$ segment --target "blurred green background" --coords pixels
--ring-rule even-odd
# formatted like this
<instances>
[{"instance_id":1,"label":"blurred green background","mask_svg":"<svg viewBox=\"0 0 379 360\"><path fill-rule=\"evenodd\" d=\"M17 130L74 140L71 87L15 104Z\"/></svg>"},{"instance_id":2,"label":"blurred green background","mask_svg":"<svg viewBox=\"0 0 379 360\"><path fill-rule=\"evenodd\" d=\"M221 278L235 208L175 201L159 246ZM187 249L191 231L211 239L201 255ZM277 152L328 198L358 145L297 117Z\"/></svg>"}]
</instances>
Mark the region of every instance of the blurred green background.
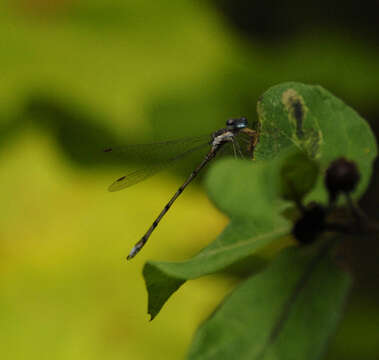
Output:
<instances>
[{"instance_id":1,"label":"blurred green background","mask_svg":"<svg viewBox=\"0 0 379 360\"><path fill-rule=\"evenodd\" d=\"M0 355L2 359L183 359L194 331L237 281L226 277L209 277L188 283L175 295L155 321L148 323L147 298L141 271L146 259L180 260L191 256L216 237L228 221L209 201L198 182L189 188L160 225L148 247L132 263L126 263L125 256L143 233L195 163L194 158L137 186L119 193L108 193L106 187L133 164L106 158L101 150L109 145L146 142L207 133L223 126L228 117L245 115L254 121L256 100L269 86L289 80L320 84L358 110L377 132L379 116L377 87L379 82L377 5L372 1L358 8L355 2L346 1L334 6L325 1L305 3L298 1L285 2L170 0L153 1L141 0L2 0L0 5L0 192ZM378 241L368 238L365 243L348 245L357 282L348 305L346 316L327 356L331 359L375 359L379 353L377 338L379 318L377 281L378 277ZM367 212L378 219L377 207L379 188L377 170L372 184L361 204Z\"/></svg>"}]
</instances>

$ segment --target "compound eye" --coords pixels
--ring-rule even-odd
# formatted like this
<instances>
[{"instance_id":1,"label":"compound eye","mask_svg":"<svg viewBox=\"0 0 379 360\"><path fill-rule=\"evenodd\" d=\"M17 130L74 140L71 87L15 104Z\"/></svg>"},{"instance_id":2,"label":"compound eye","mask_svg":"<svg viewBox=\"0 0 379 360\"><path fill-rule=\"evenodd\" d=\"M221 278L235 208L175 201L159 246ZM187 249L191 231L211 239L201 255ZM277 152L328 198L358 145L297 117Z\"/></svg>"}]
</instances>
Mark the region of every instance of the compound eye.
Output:
<instances>
[{"instance_id":1,"label":"compound eye","mask_svg":"<svg viewBox=\"0 0 379 360\"><path fill-rule=\"evenodd\" d=\"M234 125L234 119L228 119L226 123L227 126L231 126Z\"/></svg>"}]
</instances>

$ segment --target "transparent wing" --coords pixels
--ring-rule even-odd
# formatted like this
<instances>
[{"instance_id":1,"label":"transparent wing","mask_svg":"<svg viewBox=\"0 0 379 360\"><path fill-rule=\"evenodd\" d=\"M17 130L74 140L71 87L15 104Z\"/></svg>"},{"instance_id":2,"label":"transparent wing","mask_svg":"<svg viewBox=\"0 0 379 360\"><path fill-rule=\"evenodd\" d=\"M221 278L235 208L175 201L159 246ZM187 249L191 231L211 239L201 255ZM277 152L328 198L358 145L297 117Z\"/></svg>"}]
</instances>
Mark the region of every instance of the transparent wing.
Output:
<instances>
[{"instance_id":1,"label":"transparent wing","mask_svg":"<svg viewBox=\"0 0 379 360\"><path fill-rule=\"evenodd\" d=\"M187 138L157 143L148 144L132 145L116 148L110 148L103 150L108 154L123 158L129 161L142 161L148 164L139 169L131 171L118 179L108 187L109 191L117 191L136 184L150 177L166 167L172 164L178 160L196 151L202 150L206 151L210 146L211 137L207 135L205 136Z\"/></svg>"},{"instance_id":2,"label":"transparent wing","mask_svg":"<svg viewBox=\"0 0 379 360\"><path fill-rule=\"evenodd\" d=\"M182 138L169 141L144 144L135 144L118 147L111 147L104 150L106 156L110 158L112 157L130 162L164 162L172 158L176 158L180 154L185 152L189 149L194 148L200 145L206 144L211 142L211 135L206 135L194 137Z\"/></svg>"}]
</instances>

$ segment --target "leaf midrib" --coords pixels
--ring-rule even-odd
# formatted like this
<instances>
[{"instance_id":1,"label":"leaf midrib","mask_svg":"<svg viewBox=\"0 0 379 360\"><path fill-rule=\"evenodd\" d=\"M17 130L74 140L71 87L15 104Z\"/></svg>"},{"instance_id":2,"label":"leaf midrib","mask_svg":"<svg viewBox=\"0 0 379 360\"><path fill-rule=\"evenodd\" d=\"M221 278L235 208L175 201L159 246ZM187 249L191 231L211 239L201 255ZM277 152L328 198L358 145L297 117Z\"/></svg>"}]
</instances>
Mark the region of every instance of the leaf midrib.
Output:
<instances>
[{"instance_id":1,"label":"leaf midrib","mask_svg":"<svg viewBox=\"0 0 379 360\"><path fill-rule=\"evenodd\" d=\"M203 258L204 257L209 256L226 251L245 246L246 245L258 240L265 239L265 238L277 235L281 235L287 231L289 231L288 230L290 226L288 225L284 227L283 227L278 230L272 232L259 235L253 238L250 238L246 240L238 242L234 244L223 246L222 248L211 250L205 253L201 253L194 257L193 259Z\"/></svg>"},{"instance_id":2,"label":"leaf midrib","mask_svg":"<svg viewBox=\"0 0 379 360\"><path fill-rule=\"evenodd\" d=\"M280 335L282 329L285 325L289 317L293 307L299 295L301 295L301 291L307 284L316 267L324 258L328 253L328 252L334 244L334 241L330 241L323 245L318 254L309 264L302 275L296 283L293 289L288 298L284 303L282 307L282 310L279 314L274 324L265 344L255 360L260 360L264 358L268 349L273 346Z\"/></svg>"}]
</instances>

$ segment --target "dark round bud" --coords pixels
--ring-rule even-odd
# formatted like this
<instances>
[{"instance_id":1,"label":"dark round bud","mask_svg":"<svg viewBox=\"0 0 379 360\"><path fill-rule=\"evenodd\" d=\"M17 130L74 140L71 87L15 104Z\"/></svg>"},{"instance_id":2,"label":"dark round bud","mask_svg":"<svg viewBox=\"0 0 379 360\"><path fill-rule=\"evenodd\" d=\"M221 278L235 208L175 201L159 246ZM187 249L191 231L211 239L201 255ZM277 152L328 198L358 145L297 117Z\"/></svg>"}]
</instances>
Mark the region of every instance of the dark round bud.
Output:
<instances>
[{"instance_id":1,"label":"dark round bud","mask_svg":"<svg viewBox=\"0 0 379 360\"><path fill-rule=\"evenodd\" d=\"M324 231L325 227L326 210L323 206L315 203L313 203L305 210L301 218L297 220L292 230L293 235L300 243L305 244L309 244L314 242L319 234L320 234Z\"/></svg>"},{"instance_id":2,"label":"dark round bud","mask_svg":"<svg viewBox=\"0 0 379 360\"><path fill-rule=\"evenodd\" d=\"M325 179L325 185L332 199L335 199L339 192L343 192L348 193L354 190L358 182L359 182L360 176L358 169L355 163L344 158L339 158L331 163L328 168L326 172Z\"/></svg>"}]
</instances>

